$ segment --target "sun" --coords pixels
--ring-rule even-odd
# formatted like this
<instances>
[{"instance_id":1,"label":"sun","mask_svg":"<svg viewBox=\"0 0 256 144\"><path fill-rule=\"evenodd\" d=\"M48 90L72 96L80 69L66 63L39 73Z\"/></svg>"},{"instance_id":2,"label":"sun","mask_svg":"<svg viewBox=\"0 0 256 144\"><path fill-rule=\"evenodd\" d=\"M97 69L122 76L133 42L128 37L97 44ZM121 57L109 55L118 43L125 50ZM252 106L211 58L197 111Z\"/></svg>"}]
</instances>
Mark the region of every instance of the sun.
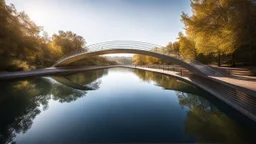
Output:
<instances>
[{"instance_id":1,"label":"sun","mask_svg":"<svg viewBox=\"0 0 256 144\"><path fill-rule=\"evenodd\" d=\"M41 10L34 10L30 12L29 15L31 19L32 20L38 25L43 25L47 23L47 15L45 11Z\"/></svg>"}]
</instances>

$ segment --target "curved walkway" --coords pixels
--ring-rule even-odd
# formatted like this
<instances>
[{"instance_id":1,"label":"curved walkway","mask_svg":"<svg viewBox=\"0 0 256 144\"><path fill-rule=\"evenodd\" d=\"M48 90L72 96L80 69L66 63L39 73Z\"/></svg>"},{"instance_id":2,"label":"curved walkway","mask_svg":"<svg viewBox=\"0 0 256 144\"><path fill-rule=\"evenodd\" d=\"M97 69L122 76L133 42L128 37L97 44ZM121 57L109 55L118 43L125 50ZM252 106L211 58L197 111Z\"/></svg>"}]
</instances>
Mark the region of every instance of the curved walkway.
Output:
<instances>
[{"instance_id":1,"label":"curved walkway","mask_svg":"<svg viewBox=\"0 0 256 144\"><path fill-rule=\"evenodd\" d=\"M120 67L138 69L150 71L159 73L171 76L173 76L181 80L185 81L194 85L208 92L224 102L241 113L249 118L255 122L256 122L256 97L238 89L237 89L235 85L231 86L212 78L207 77L203 77L195 75L185 76L179 76L178 73L172 71L168 71L160 69L156 69L139 67L124 65L114 65L112 66L91 66L75 68L53 68L41 69L30 71L16 72L4 73L0 73L0 80L6 80L36 76L46 76L60 74L66 74L70 73L86 71L90 70L105 69L109 68Z\"/></svg>"},{"instance_id":2,"label":"curved walkway","mask_svg":"<svg viewBox=\"0 0 256 144\"><path fill-rule=\"evenodd\" d=\"M229 86L224 83L221 83L217 81L210 78L197 76L196 75L184 76L180 76L178 73L161 69L157 69L140 67L136 67L136 69L147 70L147 71L156 72L162 74L173 76L187 82L200 88L208 92L224 102L241 113L255 122L256 122L256 97L254 96L241 91Z\"/></svg>"},{"instance_id":3,"label":"curved walkway","mask_svg":"<svg viewBox=\"0 0 256 144\"><path fill-rule=\"evenodd\" d=\"M56 67L61 66L65 66L69 64L80 60L90 56L94 56L108 54L126 53L137 54L145 55L154 57L170 62L174 63L190 71L191 73L196 74L202 76L207 76L208 73L204 72L204 68L201 67L201 65L195 65L188 63L185 61L176 57L163 54L155 52L143 50L135 49L102 49L104 50L100 50L91 52L86 52L73 55L63 59L63 60L60 61L55 65Z\"/></svg>"},{"instance_id":4,"label":"curved walkway","mask_svg":"<svg viewBox=\"0 0 256 144\"><path fill-rule=\"evenodd\" d=\"M91 70L104 69L110 68L117 67L117 65L113 65L111 66L95 66L77 67L71 67L65 68L59 67L57 68L53 67L41 69L34 70L28 71L10 72L0 72L0 80L7 80L23 78L31 77L36 76L47 76L61 74L65 74L79 72Z\"/></svg>"},{"instance_id":5,"label":"curved walkway","mask_svg":"<svg viewBox=\"0 0 256 144\"><path fill-rule=\"evenodd\" d=\"M202 76L222 76L222 74L203 64L198 61L194 60L186 59L188 58L181 57L173 51L171 53L168 49L163 49L163 46L158 45L139 41L116 40L114 41L108 41L94 44L90 45L85 48L75 50L68 54L64 56L56 62L54 66L56 67L61 66L66 66L71 63L78 61L85 58L85 57L99 55L107 54L124 53L128 53L145 55L155 57L178 65L190 71L191 73Z\"/></svg>"}]
</instances>

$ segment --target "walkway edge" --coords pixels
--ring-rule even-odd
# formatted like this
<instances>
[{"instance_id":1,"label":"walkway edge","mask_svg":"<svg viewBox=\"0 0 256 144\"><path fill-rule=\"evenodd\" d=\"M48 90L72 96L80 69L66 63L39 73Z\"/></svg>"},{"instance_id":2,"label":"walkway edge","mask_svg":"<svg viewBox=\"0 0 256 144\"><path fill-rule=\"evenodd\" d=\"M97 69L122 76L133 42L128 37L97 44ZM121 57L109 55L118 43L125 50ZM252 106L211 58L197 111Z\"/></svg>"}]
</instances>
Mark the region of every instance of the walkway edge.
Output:
<instances>
[{"instance_id":1,"label":"walkway edge","mask_svg":"<svg viewBox=\"0 0 256 144\"><path fill-rule=\"evenodd\" d=\"M236 85L223 81L213 77L207 77L210 79L216 82L218 82L231 87L238 90L250 95L254 96L255 98L256 96L256 92L247 88L246 88Z\"/></svg>"},{"instance_id":2,"label":"walkway edge","mask_svg":"<svg viewBox=\"0 0 256 144\"><path fill-rule=\"evenodd\" d=\"M32 77L37 76L49 76L59 74L75 73L80 72L91 70L94 70L105 69L117 67L116 65L113 65L109 66L91 66L76 68L56 68L52 67L43 69L40 69L28 71L10 72L4 73L6 72L0 73L0 81L3 80L9 80L20 79Z\"/></svg>"}]
</instances>

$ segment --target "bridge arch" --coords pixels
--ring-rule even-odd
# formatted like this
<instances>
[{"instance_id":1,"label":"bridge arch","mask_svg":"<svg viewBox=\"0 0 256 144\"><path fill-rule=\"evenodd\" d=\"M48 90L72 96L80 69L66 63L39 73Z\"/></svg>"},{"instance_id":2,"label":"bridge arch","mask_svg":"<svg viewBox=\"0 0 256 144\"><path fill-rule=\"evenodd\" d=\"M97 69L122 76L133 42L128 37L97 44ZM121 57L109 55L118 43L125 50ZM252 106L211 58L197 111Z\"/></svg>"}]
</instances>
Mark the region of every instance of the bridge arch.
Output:
<instances>
[{"instance_id":1,"label":"bridge arch","mask_svg":"<svg viewBox=\"0 0 256 144\"><path fill-rule=\"evenodd\" d=\"M154 57L159 58L168 62L171 62L180 66L190 71L191 73L202 76L215 75L220 75L219 73L204 65L196 61L192 61L187 59L182 58L175 54L171 55L168 55L168 53L160 49L163 46L148 43L144 42L134 41L108 41L106 42L98 43L87 46L87 49L81 49L77 51L75 51L65 56L55 63L57 64L53 65L57 67L60 66L65 66L69 64L80 60L85 58L89 56L101 55L106 54L113 54L122 53L139 54L146 55Z\"/></svg>"}]
</instances>

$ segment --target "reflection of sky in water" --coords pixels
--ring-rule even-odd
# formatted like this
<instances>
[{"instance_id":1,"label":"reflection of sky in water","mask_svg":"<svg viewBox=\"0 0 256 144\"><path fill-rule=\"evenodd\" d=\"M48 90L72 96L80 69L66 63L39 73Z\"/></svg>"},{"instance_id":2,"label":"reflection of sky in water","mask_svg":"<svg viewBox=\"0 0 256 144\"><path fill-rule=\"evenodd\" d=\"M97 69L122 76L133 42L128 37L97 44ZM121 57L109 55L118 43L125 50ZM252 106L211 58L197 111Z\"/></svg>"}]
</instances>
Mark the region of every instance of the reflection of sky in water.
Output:
<instances>
[{"instance_id":1,"label":"reflection of sky in water","mask_svg":"<svg viewBox=\"0 0 256 144\"><path fill-rule=\"evenodd\" d=\"M118 69L111 69L108 75L101 77L102 82L99 89L95 91L89 91L86 96L71 103L59 103L50 99L49 105L49 109L41 114L34 120L32 128L28 132L23 135L18 135L16 139L18 141L24 141L31 139L33 142L33 139L45 141L45 137L48 140L64 139L62 138L65 134L65 141L70 138L72 139L76 137L87 137L83 135L88 132L88 138L94 136L103 136L107 133L111 134L111 137L118 134L122 137L122 133L126 136L129 134L136 133L140 134L149 131L149 134L157 134L163 130L173 133L177 139L185 139L186 137L177 134L184 133L184 127L183 125L186 114L184 110L179 106L177 98L174 91L162 90L162 87L156 87L152 82L148 83L143 81L136 76L136 74L126 69L116 70ZM138 127L135 132L131 127ZM163 128L168 125L171 129ZM63 129L61 132L59 128ZM75 133L74 130L78 130Z\"/></svg>"},{"instance_id":2,"label":"reflection of sky in water","mask_svg":"<svg viewBox=\"0 0 256 144\"><path fill-rule=\"evenodd\" d=\"M225 133L232 133L234 130L231 126L239 127L224 114L202 97L196 95L184 93L172 90L167 90L160 86L155 86L166 82L167 80L171 82L169 77L160 77L163 81L153 81L154 77L159 79L159 75L151 73L146 74L140 71L136 71L127 69L109 69L107 74L103 75L100 79L101 83L98 90L89 91L79 98L74 101L61 103L53 99L49 100L48 109L37 115L33 122L32 126L25 134L17 134L15 141L27 143L48 142L127 142L194 142L198 141L215 142L217 138L217 142L230 142L231 136ZM219 128L225 128L226 132L219 132L218 128L214 129L204 125L221 125ZM185 88L199 91L186 83L180 82L179 87L187 87ZM203 130L213 131L212 135L208 133L206 138L203 136L205 132ZM202 121L196 122L202 118L209 118L211 121ZM140 77L144 75L148 76L147 81L142 80ZM239 129L235 129L234 134L240 134ZM226 123L229 123L230 130L225 127ZM191 123L195 124L196 127L191 127ZM215 120L217 112L219 117ZM203 133L196 130L202 129Z\"/></svg>"}]
</instances>

